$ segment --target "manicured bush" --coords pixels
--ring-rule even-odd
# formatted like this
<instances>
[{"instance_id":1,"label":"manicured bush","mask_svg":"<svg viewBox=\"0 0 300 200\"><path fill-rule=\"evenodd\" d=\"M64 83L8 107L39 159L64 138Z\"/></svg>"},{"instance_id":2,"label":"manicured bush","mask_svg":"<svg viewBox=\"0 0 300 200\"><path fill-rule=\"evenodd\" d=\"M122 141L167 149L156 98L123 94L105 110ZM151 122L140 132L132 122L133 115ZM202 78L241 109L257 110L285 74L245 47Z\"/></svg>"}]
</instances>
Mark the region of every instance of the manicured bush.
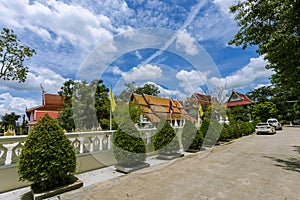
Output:
<instances>
[{"instance_id":1,"label":"manicured bush","mask_svg":"<svg viewBox=\"0 0 300 200\"><path fill-rule=\"evenodd\" d=\"M34 183L33 186L36 190L47 190L76 181L76 179L73 175L76 169L76 157L74 149L71 144L70 140L66 136L63 129L59 126L57 122L46 114L40 119L32 129L29 134L22 149L18 162L18 172L21 181L30 181Z\"/></svg>"},{"instance_id":2,"label":"manicured bush","mask_svg":"<svg viewBox=\"0 0 300 200\"><path fill-rule=\"evenodd\" d=\"M255 130L255 125L254 124L250 122L246 122L246 126L248 127L248 134L252 134Z\"/></svg>"},{"instance_id":3,"label":"manicured bush","mask_svg":"<svg viewBox=\"0 0 300 200\"><path fill-rule=\"evenodd\" d=\"M161 120L160 124L159 124L156 132L153 138L153 142L155 151L158 151L159 154L165 155L169 155L176 154L177 152L180 148L178 139L176 135L176 133L169 123L170 122L164 121L166 120Z\"/></svg>"},{"instance_id":4,"label":"manicured bush","mask_svg":"<svg viewBox=\"0 0 300 200\"><path fill-rule=\"evenodd\" d=\"M182 136L181 136L183 148L185 151L188 150L200 150L202 145L203 139L203 137L200 131L198 131L194 124L191 121L187 120L182 130Z\"/></svg>"},{"instance_id":5,"label":"manicured bush","mask_svg":"<svg viewBox=\"0 0 300 200\"><path fill-rule=\"evenodd\" d=\"M207 145L214 145L217 141L221 133L222 129L222 124L221 126L217 120L212 120L210 121L210 125L208 129L208 130L204 139L204 143Z\"/></svg>"},{"instance_id":6,"label":"manicured bush","mask_svg":"<svg viewBox=\"0 0 300 200\"><path fill-rule=\"evenodd\" d=\"M113 152L115 157L119 164L124 166L128 166L128 167L136 165L137 163L145 161L146 157L146 149L145 144L139 133L137 129L129 123L129 124L122 126L122 129L118 128L114 135L113 140Z\"/></svg>"},{"instance_id":7,"label":"manicured bush","mask_svg":"<svg viewBox=\"0 0 300 200\"><path fill-rule=\"evenodd\" d=\"M201 124L200 129L200 131L203 137L205 137L209 128L210 124L210 121L206 119L204 119Z\"/></svg>"},{"instance_id":8,"label":"manicured bush","mask_svg":"<svg viewBox=\"0 0 300 200\"><path fill-rule=\"evenodd\" d=\"M136 128L133 121L132 121L128 111L128 106L124 104L125 105L118 105L114 113L115 121L115 126L117 126L117 130L114 134L113 141L113 152L115 157L119 164L125 167L130 167L135 165L146 160L146 149L144 141L141 136L139 132Z\"/></svg>"},{"instance_id":9,"label":"manicured bush","mask_svg":"<svg viewBox=\"0 0 300 200\"><path fill-rule=\"evenodd\" d=\"M218 140L220 141L224 141L228 139L229 139L230 135L230 128L227 124L223 124L223 127L220 135Z\"/></svg>"}]
</instances>

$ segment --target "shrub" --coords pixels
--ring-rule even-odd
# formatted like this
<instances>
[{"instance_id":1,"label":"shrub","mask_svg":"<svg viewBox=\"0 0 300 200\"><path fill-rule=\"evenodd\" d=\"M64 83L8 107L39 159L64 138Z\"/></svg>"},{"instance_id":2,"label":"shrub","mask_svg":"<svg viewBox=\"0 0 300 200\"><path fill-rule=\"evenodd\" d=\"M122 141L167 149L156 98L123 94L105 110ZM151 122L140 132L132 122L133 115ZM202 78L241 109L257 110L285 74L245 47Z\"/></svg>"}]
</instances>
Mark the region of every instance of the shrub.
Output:
<instances>
[{"instance_id":1,"label":"shrub","mask_svg":"<svg viewBox=\"0 0 300 200\"><path fill-rule=\"evenodd\" d=\"M186 150L200 150L202 145L203 139L203 137L200 131L198 131L194 124L191 121L187 120L182 130L182 141L183 149Z\"/></svg>"},{"instance_id":2,"label":"shrub","mask_svg":"<svg viewBox=\"0 0 300 200\"><path fill-rule=\"evenodd\" d=\"M76 169L76 157L74 149L71 144L70 140L65 136L63 129L59 126L57 122L46 114L39 120L30 132L26 140L21 152L18 163L18 172L21 181L30 181L34 183L33 186L39 190L47 190L76 181L76 179L73 175Z\"/></svg>"},{"instance_id":3,"label":"shrub","mask_svg":"<svg viewBox=\"0 0 300 200\"><path fill-rule=\"evenodd\" d=\"M153 138L153 142L155 151L158 151L159 154L165 155L169 155L176 154L177 152L180 148L178 139L176 135L176 133L169 123L170 122L164 121L166 120L161 120L160 124L159 124L156 132Z\"/></svg>"},{"instance_id":4,"label":"shrub","mask_svg":"<svg viewBox=\"0 0 300 200\"><path fill-rule=\"evenodd\" d=\"M113 140L113 152L117 161L121 165L130 167L134 165L139 162L145 161L146 157L146 149L144 141L138 131L135 127L134 123L131 119L129 114L127 105L118 105L114 113L115 121L115 126L117 126L117 130L114 135Z\"/></svg>"},{"instance_id":5,"label":"shrub","mask_svg":"<svg viewBox=\"0 0 300 200\"><path fill-rule=\"evenodd\" d=\"M133 126L129 124L128 125L124 125L122 128L118 128L114 135L113 140L113 152L117 161L122 165L127 166L133 166L137 163L140 162L145 161L146 157L146 148L143 140L140 135L140 134L137 129Z\"/></svg>"},{"instance_id":6,"label":"shrub","mask_svg":"<svg viewBox=\"0 0 300 200\"><path fill-rule=\"evenodd\" d=\"M217 141L221 133L222 129L222 124L221 126L217 120L211 120L210 122L210 126L205 137L205 143L208 145L214 145Z\"/></svg>"},{"instance_id":7,"label":"shrub","mask_svg":"<svg viewBox=\"0 0 300 200\"><path fill-rule=\"evenodd\" d=\"M210 121L205 119L206 120L203 120L201 125L200 128L200 132L202 133L203 137L205 137L208 131L210 125Z\"/></svg>"},{"instance_id":8,"label":"shrub","mask_svg":"<svg viewBox=\"0 0 300 200\"><path fill-rule=\"evenodd\" d=\"M230 138L232 128L230 126L226 124L224 124L220 135L219 137L219 141L224 141Z\"/></svg>"}]
</instances>

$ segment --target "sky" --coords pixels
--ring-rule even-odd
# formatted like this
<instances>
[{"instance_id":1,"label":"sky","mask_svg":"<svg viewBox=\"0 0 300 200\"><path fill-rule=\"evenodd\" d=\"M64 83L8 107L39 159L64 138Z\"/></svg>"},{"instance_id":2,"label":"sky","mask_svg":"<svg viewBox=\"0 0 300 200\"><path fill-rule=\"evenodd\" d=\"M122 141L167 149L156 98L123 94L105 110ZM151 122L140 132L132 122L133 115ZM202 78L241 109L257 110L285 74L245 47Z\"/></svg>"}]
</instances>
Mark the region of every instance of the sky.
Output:
<instances>
[{"instance_id":1,"label":"sky","mask_svg":"<svg viewBox=\"0 0 300 200\"><path fill-rule=\"evenodd\" d=\"M36 54L24 63L30 69L25 83L20 83L13 81L0 81L0 116L12 112L22 115L29 108L41 105L41 85L47 93L57 94L64 82L69 79L76 80L86 80L101 79L108 88L111 84L115 95L125 89L124 83L130 83L134 81L136 86L141 86L146 83L155 84L160 90L159 96L177 98L183 101L194 93L200 93L213 94L219 90L229 92L233 89L238 92L245 93L253 89L270 83L269 79L273 72L264 68L268 62L256 53L256 46L245 49L227 44L232 39L239 29L236 24L233 14L229 12L229 7L238 2L234 0L168 0L164 1L156 0L64 0L60 1L50 0L0 0L0 28L6 27L14 30L21 42L36 50Z\"/></svg>"}]
</instances>

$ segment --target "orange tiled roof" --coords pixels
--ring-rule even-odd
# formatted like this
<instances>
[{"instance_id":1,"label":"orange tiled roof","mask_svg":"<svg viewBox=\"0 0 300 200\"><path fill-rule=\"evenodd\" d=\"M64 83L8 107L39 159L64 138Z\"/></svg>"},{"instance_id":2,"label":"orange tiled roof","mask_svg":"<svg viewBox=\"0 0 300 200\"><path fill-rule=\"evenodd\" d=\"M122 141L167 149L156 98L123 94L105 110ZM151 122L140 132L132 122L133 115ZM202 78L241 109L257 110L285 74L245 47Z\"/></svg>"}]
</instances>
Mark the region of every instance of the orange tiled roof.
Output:
<instances>
[{"instance_id":1,"label":"orange tiled roof","mask_svg":"<svg viewBox=\"0 0 300 200\"><path fill-rule=\"evenodd\" d=\"M161 118L162 119L164 118L168 120L172 119L173 120L177 119L178 120L188 119L194 121L195 121L184 109L181 103L177 100L175 100L171 99L174 112L170 117L169 108L170 99L166 98L156 97L152 96L143 94L144 95L132 94L130 100L133 101L133 100L140 105L144 112L146 117L152 122L159 122Z\"/></svg>"},{"instance_id":2,"label":"orange tiled roof","mask_svg":"<svg viewBox=\"0 0 300 200\"><path fill-rule=\"evenodd\" d=\"M232 107L242 105L249 105L254 103L250 98L243 94L233 91L232 92L232 93L226 104L227 107Z\"/></svg>"}]
</instances>

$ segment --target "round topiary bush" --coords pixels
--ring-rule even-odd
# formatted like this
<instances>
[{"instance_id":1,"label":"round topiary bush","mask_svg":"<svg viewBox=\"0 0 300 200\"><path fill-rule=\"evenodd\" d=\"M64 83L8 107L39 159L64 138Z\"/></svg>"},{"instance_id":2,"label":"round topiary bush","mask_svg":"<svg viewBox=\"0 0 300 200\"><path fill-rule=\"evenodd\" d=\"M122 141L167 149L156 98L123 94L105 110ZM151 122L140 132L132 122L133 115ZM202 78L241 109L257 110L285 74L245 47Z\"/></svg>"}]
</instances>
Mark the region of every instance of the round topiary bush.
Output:
<instances>
[{"instance_id":1,"label":"round topiary bush","mask_svg":"<svg viewBox=\"0 0 300 200\"><path fill-rule=\"evenodd\" d=\"M74 149L71 144L70 140L66 136L63 129L59 126L57 122L46 114L38 121L29 134L22 149L18 162L18 172L21 181L30 181L34 183L32 186L35 191L41 191L56 188L54 187L60 186L74 182L77 179L74 175L76 168L76 157Z\"/></svg>"},{"instance_id":2,"label":"round topiary bush","mask_svg":"<svg viewBox=\"0 0 300 200\"><path fill-rule=\"evenodd\" d=\"M135 165L146 160L146 149L145 144L140 134L137 129L133 126L129 126L131 125L129 124L122 126L122 129L118 128L114 135L113 140L113 152L115 157L119 164L126 167L130 167Z\"/></svg>"},{"instance_id":3,"label":"round topiary bush","mask_svg":"<svg viewBox=\"0 0 300 200\"><path fill-rule=\"evenodd\" d=\"M171 126L166 120L161 120L160 124L159 124L156 132L153 138L153 142L155 151L158 151L159 154L164 155L172 155L177 153L178 150L179 152L180 147L178 139L175 131Z\"/></svg>"},{"instance_id":4,"label":"round topiary bush","mask_svg":"<svg viewBox=\"0 0 300 200\"><path fill-rule=\"evenodd\" d=\"M184 126L182 130L182 134L181 138L184 151L193 150L200 150L202 145L203 139L203 137L200 131L198 131L193 122L189 120L184 124Z\"/></svg>"},{"instance_id":5,"label":"round topiary bush","mask_svg":"<svg viewBox=\"0 0 300 200\"><path fill-rule=\"evenodd\" d=\"M216 144L216 142L217 142L222 130L222 125L220 125L220 123L216 120L211 120L209 126L209 127L205 136L204 143L205 141L205 145L211 146Z\"/></svg>"}]
</instances>

